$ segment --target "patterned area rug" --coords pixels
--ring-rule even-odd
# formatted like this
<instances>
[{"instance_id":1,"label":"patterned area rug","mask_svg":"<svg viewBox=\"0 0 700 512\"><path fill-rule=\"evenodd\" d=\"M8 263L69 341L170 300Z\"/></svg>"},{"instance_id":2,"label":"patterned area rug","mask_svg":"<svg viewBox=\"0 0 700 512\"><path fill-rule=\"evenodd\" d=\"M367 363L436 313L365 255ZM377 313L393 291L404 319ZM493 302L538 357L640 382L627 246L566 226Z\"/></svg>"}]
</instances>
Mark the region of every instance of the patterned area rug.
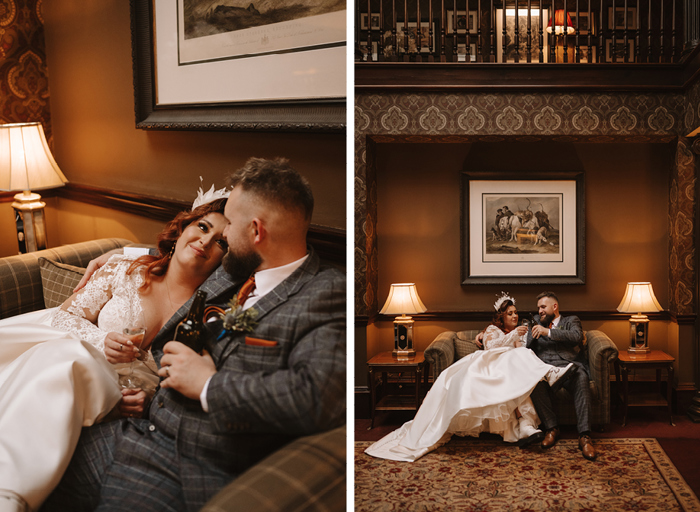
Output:
<instances>
[{"instance_id":1,"label":"patterned area rug","mask_svg":"<svg viewBox=\"0 0 700 512\"><path fill-rule=\"evenodd\" d=\"M596 439L597 459L593 463L584 459L578 447L578 440L560 440L555 447L545 452L536 446L523 450L500 441L453 437L450 442L413 463L389 461L368 456L363 452L370 442L355 442L355 511L395 511L399 512L456 510L463 511L605 511L610 512L625 511L664 512L673 511L700 512L700 502L655 439Z\"/></svg>"}]
</instances>

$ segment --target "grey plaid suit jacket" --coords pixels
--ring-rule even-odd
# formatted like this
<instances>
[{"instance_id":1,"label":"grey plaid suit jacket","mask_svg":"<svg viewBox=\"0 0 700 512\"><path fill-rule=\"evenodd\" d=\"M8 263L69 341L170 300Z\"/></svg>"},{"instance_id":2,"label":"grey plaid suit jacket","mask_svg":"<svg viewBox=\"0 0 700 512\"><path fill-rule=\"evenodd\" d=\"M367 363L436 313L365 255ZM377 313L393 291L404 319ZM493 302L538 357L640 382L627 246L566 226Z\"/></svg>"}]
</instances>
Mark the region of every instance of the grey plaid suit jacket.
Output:
<instances>
[{"instance_id":1,"label":"grey plaid suit jacket","mask_svg":"<svg viewBox=\"0 0 700 512\"><path fill-rule=\"evenodd\" d=\"M337 427L345 422L346 342L346 278L339 270L321 265L318 257L311 248L309 257L295 272L253 306L258 312L258 326L247 336L277 342L273 347L247 345L245 333L227 334L217 340L222 330L221 320L208 325L213 344L212 357L218 370L209 383L207 398L209 413L203 412L199 400L191 400L170 389L159 388L150 404L149 419L157 429L177 440L179 455L195 459L232 475L240 473L293 438ZM225 302L242 283L232 283L221 269L200 287L209 293L208 303ZM152 350L157 363L162 358L162 346L172 338L173 329L188 310L187 304L163 328L154 341Z\"/></svg>"},{"instance_id":2,"label":"grey plaid suit jacket","mask_svg":"<svg viewBox=\"0 0 700 512\"><path fill-rule=\"evenodd\" d=\"M531 331L528 332L526 340L526 346L534 351L543 361L548 363L552 362L552 358L547 355L548 350L542 347L546 343L540 343L541 340L545 341L549 339L555 342L555 346L554 351L558 356L567 361L576 363L583 367L587 374L590 376L587 359L583 345L584 336L580 321L577 316L562 316L557 327L550 330L550 337L540 337L540 340L533 339ZM539 323L540 317L536 314L534 318L535 323Z\"/></svg>"}]
</instances>

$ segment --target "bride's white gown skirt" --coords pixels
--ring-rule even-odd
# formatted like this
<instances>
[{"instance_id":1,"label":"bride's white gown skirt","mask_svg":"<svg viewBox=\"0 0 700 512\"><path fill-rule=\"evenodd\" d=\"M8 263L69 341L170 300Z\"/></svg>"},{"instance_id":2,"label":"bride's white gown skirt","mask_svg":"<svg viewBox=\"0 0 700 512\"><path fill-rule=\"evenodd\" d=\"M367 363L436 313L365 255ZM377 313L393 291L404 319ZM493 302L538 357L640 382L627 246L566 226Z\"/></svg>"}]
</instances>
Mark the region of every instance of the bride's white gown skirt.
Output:
<instances>
[{"instance_id":1,"label":"bride's white gown skirt","mask_svg":"<svg viewBox=\"0 0 700 512\"><path fill-rule=\"evenodd\" d=\"M59 482L71 458L83 426L90 426L106 415L117 403L121 397L117 373L101 352L88 343L82 341L63 331L50 327L52 310L43 310L14 317L0 321L0 507L12 501L3 497L3 490L9 490L21 496L32 509L37 509Z\"/></svg>"},{"instance_id":2,"label":"bride's white gown skirt","mask_svg":"<svg viewBox=\"0 0 700 512\"><path fill-rule=\"evenodd\" d=\"M536 426L539 422L529 397L530 393L551 367L540 360L531 350L524 348L499 347L494 349L478 351L463 358L442 372L431 388L414 419L370 446L366 451L371 456L400 461L413 461L449 441L453 433L463 436L478 436L482 431L501 434L506 442L514 442L520 439L519 424L514 412L517 407L524 416L533 420Z\"/></svg>"}]
</instances>

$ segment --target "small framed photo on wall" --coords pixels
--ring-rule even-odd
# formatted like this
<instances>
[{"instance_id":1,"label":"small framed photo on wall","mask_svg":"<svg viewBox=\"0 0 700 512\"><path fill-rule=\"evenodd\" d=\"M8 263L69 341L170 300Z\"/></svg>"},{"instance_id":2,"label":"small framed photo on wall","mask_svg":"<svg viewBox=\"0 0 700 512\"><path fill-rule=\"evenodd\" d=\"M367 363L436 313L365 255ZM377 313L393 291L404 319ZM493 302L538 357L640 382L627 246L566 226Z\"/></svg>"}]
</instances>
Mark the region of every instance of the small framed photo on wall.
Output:
<instances>
[{"instance_id":1,"label":"small framed photo on wall","mask_svg":"<svg viewBox=\"0 0 700 512\"><path fill-rule=\"evenodd\" d=\"M371 13L371 30L380 30L380 13ZM368 26L367 21L368 17L368 13L361 13L361 22L360 26L361 30L367 30Z\"/></svg>"},{"instance_id":2,"label":"small framed photo on wall","mask_svg":"<svg viewBox=\"0 0 700 512\"><path fill-rule=\"evenodd\" d=\"M625 25L625 11L624 7L616 7L614 15L613 14L613 7L608 7L608 28L612 30L613 28L619 30L627 29L636 30L637 28L637 24L636 17L637 11L636 7L627 7L627 25Z\"/></svg>"},{"instance_id":3,"label":"small framed photo on wall","mask_svg":"<svg viewBox=\"0 0 700 512\"><path fill-rule=\"evenodd\" d=\"M465 34L468 28L470 34L477 34L477 11L469 11L468 17L466 11L462 11L458 10L456 17L457 34ZM446 28L447 26L446 34L453 34L454 32L455 21L454 10L446 10Z\"/></svg>"},{"instance_id":4,"label":"small framed photo on wall","mask_svg":"<svg viewBox=\"0 0 700 512\"><path fill-rule=\"evenodd\" d=\"M612 39L606 39L606 62L625 62L625 50L624 39L620 38L616 40L615 45L612 44ZM634 40L628 40L627 52L628 50L627 61L629 62L634 60Z\"/></svg>"},{"instance_id":5,"label":"small framed photo on wall","mask_svg":"<svg viewBox=\"0 0 700 512\"><path fill-rule=\"evenodd\" d=\"M595 32L595 21L596 17L594 12L591 13L591 17L588 16L588 12L581 12L577 15L576 11L571 11L570 15L572 22L574 28L578 28L580 35L588 35L589 33L594 36Z\"/></svg>"}]
</instances>

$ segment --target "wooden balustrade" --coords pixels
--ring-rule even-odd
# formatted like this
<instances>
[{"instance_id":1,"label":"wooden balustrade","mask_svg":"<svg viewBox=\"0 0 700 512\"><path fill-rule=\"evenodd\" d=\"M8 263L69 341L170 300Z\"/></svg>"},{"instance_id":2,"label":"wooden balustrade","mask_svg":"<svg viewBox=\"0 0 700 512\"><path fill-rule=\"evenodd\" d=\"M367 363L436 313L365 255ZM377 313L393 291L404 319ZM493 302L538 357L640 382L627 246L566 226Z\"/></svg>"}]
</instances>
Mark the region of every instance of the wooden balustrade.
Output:
<instances>
[{"instance_id":1,"label":"wooden balustrade","mask_svg":"<svg viewBox=\"0 0 700 512\"><path fill-rule=\"evenodd\" d=\"M447 62L550 63L639 63L680 62L698 43L699 0L356 0L355 61Z\"/></svg>"}]
</instances>

